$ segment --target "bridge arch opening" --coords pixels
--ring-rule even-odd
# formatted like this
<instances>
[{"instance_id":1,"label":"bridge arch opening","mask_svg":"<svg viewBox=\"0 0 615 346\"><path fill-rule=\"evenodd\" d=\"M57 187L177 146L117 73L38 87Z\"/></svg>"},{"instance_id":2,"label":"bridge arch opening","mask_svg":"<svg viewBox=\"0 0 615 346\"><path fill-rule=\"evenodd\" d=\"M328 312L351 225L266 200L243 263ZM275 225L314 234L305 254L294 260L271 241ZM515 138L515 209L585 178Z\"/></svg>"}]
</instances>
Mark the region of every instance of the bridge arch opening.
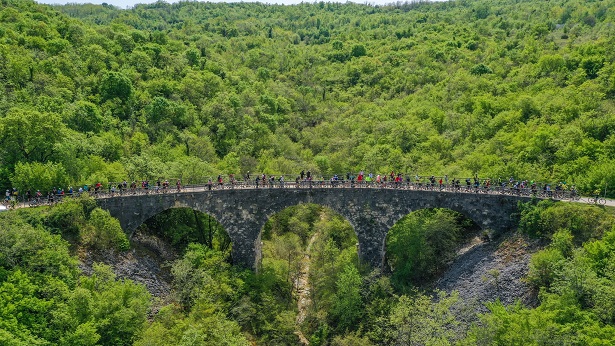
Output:
<instances>
[{"instance_id":1,"label":"bridge arch opening","mask_svg":"<svg viewBox=\"0 0 615 346\"><path fill-rule=\"evenodd\" d=\"M298 310L296 321L299 325L317 311L327 311L333 303L333 297L326 296L325 292L335 292L337 281L342 273L349 270L359 271L358 238L350 222L334 210L318 204L307 203L287 207L269 217L261 231L262 253L260 271L261 275L274 275L280 283L279 290L284 290L288 305L296 305Z\"/></svg>"},{"instance_id":2,"label":"bridge arch opening","mask_svg":"<svg viewBox=\"0 0 615 346\"><path fill-rule=\"evenodd\" d=\"M130 238L132 243L144 244L164 259L169 260L176 258L183 253L190 243L195 243L201 244L212 250L220 252L227 262L232 263L231 253L232 249L232 242L230 236L223 227L213 216L188 207L167 209L145 220L135 231Z\"/></svg>"},{"instance_id":3,"label":"bridge arch opening","mask_svg":"<svg viewBox=\"0 0 615 346\"><path fill-rule=\"evenodd\" d=\"M479 244L483 241L486 234L477 223L460 213L447 208L428 208L411 212L400 219L388 232L385 243L385 270L390 271L393 285L400 292L406 292L411 290L415 287L425 287L446 270L450 264L463 249Z\"/></svg>"}]
</instances>

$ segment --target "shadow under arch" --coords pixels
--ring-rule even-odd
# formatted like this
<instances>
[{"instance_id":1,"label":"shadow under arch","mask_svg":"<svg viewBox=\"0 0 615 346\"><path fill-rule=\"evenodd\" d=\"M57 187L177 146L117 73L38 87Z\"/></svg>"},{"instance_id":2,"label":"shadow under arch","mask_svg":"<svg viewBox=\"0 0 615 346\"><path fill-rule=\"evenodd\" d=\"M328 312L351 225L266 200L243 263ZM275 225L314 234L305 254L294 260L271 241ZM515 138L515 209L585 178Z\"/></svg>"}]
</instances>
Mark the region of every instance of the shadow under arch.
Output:
<instances>
[{"instance_id":1,"label":"shadow under arch","mask_svg":"<svg viewBox=\"0 0 615 346\"><path fill-rule=\"evenodd\" d=\"M386 252L385 261L385 270L391 273L394 286L401 292L409 291L414 287L424 286L440 274L456 257L459 250L463 247L484 241L488 231L463 214L447 208L427 208L414 211L402 217L389 231L386 238L385 247Z\"/></svg>"},{"instance_id":2,"label":"shadow under arch","mask_svg":"<svg viewBox=\"0 0 615 346\"><path fill-rule=\"evenodd\" d=\"M176 252L183 252L190 243L197 243L202 244L211 249L221 252L229 263L232 263L231 255L232 241L230 237L219 222L216 221L214 217L192 208L181 207L167 209L151 217L143 222L132 234L131 240L136 239L147 242L155 242L159 239L165 244L169 244Z\"/></svg>"}]
</instances>

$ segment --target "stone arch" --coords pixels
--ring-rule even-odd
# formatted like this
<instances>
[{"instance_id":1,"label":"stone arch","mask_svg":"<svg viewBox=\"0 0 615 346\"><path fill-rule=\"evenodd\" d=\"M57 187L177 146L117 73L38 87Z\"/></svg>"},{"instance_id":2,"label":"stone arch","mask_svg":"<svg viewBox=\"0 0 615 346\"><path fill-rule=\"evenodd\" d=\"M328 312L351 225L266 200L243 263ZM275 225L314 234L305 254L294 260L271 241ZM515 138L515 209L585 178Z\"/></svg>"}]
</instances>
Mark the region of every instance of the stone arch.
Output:
<instances>
[{"instance_id":1,"label":"stone arch","mask_svg":"<svg viewBox=\"0 0 615 346\"><path fill-rule=\"evenodd\" d=\"M234 228L229 229L229 225L236 224L229 220L228 212L224 212L224 204L216 203L219 201L211 200L212 195L167 193L169 194L128 195L112 198L104 198L96 200L100 207L110 211L111 215L119 219L121 227L130 238L135 230L147 220L170 209L177 208L187 208L201 212L210 216L220 223L231 239L233 245L231 257L233 262L245 266L243 256L245 256L241 251L244 246L242 246L243 238L235 232L233 232Z\"/></svg>"},{"instance_id":2,"label":"stone arch","mask_svg":"<svg viewBox=\"0 0 615 346\"><path fill-rule=\"evenodd\" d=\"M225 228L233 242L233 262L242 266L255 269L260 257L260 233L263 226L270 216L287 207L302 203L314 203L330 208L344 217L352 225L359 240L359 256L361 261L377 268L383 268L385 249L385 239L389 229L402 217L415 210L436 207L451 209L465 215L483 227L499 232L511 228L516 222L509 216L516 210L517 202L530 200L526 198L509 196L428 191L370 188L315 188L294 189L274 188L222 190L127 196L100 199L96 201L102 208L110 211L111 215L119 219L123 229L129 234L146 219L169 208L178 207L192 208L212 216Z\"/></svg>"}]
</instances>

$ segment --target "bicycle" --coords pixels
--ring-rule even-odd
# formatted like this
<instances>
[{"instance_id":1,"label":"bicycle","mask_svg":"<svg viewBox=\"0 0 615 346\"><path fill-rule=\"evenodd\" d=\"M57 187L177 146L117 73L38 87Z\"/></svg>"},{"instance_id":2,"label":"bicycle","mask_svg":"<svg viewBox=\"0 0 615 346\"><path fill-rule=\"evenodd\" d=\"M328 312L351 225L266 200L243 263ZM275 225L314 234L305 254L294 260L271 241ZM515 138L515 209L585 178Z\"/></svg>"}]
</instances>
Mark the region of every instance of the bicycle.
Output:
<instances>
[{"instance_id":1,"label":"bicycle","mask_svg":"<svg viewBox=\"0 0 615 346\"><path fill-rule=\"evenodd\" d=\"M581 199L581 197L579 193L575 190L569 192L568 198L573 201L577 201Z\"/></svg>"},{"instance_id":2,"label":"bicycle","mask_svg":"<svg viewBox=\"0 0 615 346\"><path fill-rule=\"evenodd\" d=\"M37 197L32 199L28 202L30 207L39 206L44 204L41 197Z\"/></svg>"},{"instance_id":3,"label":"bicycle","mask_svg":"<svg viewBox=\"0 0 615 346\"><path fill-rule=\"evenodd\" d=\"M17 201L13 199L4 199L2 203L6 208L7 209L15 209L17 204Z\"/></svg>"},{"instance_id":4,"label":"bicycle","mask_svg":"<svg viewBox=\"0 0 615 346\"><path fill-rule=\"evenodd\" d=\"M596 197L590 197L589 196L588 201L590 204L594 204L605 205L606 203L606 199L598 196L594 196Z\"/></svg>"}]
</instances>

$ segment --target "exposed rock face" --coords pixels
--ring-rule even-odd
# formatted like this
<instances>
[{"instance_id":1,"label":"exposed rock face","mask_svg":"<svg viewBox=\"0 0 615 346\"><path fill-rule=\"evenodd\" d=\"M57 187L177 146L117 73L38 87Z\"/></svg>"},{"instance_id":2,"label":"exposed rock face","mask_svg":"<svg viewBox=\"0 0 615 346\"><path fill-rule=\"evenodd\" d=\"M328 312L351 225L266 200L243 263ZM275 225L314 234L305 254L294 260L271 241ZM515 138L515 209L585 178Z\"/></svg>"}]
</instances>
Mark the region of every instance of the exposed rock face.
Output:
<instances>
[{"instance_id":1,"label":"exposed rock face","mask_svg":"<svg viewBox=\"0 0 615 346\"><path fill-rule=\"evenodd\" d=\"M99 199L98 203L101 207L110 211L111 215L119 219L124 230L130 235L147 219L169 208L183 207L192 208L215 217L226 230L233 242L232 255L234 263L245 267L257 269L260 263L261 251L260 231L270 216L290 206L305 203L314 203L328 207L345 217L353 227L357 235L359 243L359 257L363 263L368 263L375 268L383 268L385 255L385 241L388 231L399 219L413 211L429 208L447 208L458 212L469 218L482 228L500 234L510 229L517 223L512 215L516 212L518 201L529 201L527 197L448 192L379 188L262 188L260 189L231 189L208 191L189 191L171 194L130 195L120 197Z\"/></svg>"},{"instance_id":2,"label":"exposed rock face","mask_svg":"<svg viewBox=\"0 0 615 346\"><path fill-rule=\"evenodd\" d=\"M100 262L111 266L119 279L129 279L144 285L152 295L164 299L169 296L171 289L171 285L170 262L177 258L177 255L173 248L157 237L143 234L135 233L131 241L131 249L124 252L119 252L112 250L106 250L104 252L89 251L81 255L81 268L84 273L88 275L92 274L92 267L94 262Z\"/></svg>"},{"instance_id":3,"label":"exposed rock face","mask_svg":"<svg viewBox=\"0 0 615 346\"><path fill-rule=\"evenodd\" d=\"M538 305L537 294L524 280L528 273L530 256L542 247L541 243L518 234L506 234L491 242L483 242L477 238L468 246L461 250L458 257L446 272L442 274L435 284L436 288L450 292L454 290L458 291L463 302L474 306L473 310L486 311L485 303L499 299L505 306L519 301L526 306L534 306Z\"/></svg>"}]
</instances>

